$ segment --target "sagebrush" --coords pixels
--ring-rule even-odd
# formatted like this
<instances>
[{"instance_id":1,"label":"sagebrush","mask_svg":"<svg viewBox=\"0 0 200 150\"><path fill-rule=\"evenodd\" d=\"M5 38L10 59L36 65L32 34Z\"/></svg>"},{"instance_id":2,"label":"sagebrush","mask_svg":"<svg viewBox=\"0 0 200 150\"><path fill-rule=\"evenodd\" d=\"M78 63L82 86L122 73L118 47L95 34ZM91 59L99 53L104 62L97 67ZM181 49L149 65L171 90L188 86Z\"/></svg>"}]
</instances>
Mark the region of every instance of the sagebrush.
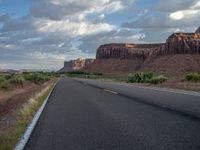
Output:
<instances>
[{"instance_id":1,"label":"sagebrush","mask_svg":"<svg viewBox=\"0 0 200 150\"><path fill-rule=\"evenodd\" d=\"M140 73L136 73L132 74L132 73L128 75L128 82L131 83L146 83L157 84L162 83L168 80L168 78L162 75L158 76L157 76L151 72L138 72Z\"/></svg>"}]
</instances>

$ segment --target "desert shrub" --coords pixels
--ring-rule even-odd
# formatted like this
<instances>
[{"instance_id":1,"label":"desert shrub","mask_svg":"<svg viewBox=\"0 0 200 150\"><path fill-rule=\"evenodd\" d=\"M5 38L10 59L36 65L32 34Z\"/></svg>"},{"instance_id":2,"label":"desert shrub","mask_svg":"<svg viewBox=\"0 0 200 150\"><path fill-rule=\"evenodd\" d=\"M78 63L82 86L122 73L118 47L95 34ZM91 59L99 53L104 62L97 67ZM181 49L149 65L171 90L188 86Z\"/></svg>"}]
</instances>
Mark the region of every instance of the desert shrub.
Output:
<instances>
[{"instance_id":1,"label":"desert shrub","mask_svg":"<svg viewBox=\"0 0 200 150\"><path fill-rule=\"evenodd\" d=\"M6 80L10 80L12 78L17 74L14 73L10 73L12 74L8 74L4 76Z\"/></svg>"},{"instance_id":2,"label":"desert shrub","mask_svg":"<svg viewBox=\"0 0 200 150\"><path fill-rule=\"evenodd\" d=\"M70 71L72 72L67 72L66 76L67 75L69 77L75 77L90 78L98 78L96 77L104 75L101 73L94 73L82 71Z\"/></svg>"},{"instance_id":3,"label":"desert shrub","mask_svg":"<svg viewBox=\"0 0 200 150\"><path fill-rule=\"evenodd\" d=\"M90 75L90 73L89 72L79 71L69 71L71 72L67 72L67 74L72 75Z\"/></svg>"},{"instance_id":4,"label":"desert shrub","mask_svg":"<svg viewBox=\"0 0 200 150\"><path fill-rule=\"evenodd\" d=\"M189 73L185 75L185 79L188 81L190 81L195 82L200 81L200 74L196 73Z\"/></svg>"},{"instance_id":5,"label":"desert shrub","mask_svg":"<svg viewBox=\"0 0 200 150\"><path fill-rule=\"evenodd\" d=\"M0 83L0 89L4 89L5 90L9 88L10 86L10 82L7 80L6 80Z\"/></svg>"},{"instance_id":6,"label":"desert shrub","mask_svg":"<svg viewBox=\"0 0 200 150\"><path fill-rule=\"evenodd\" d=\"M152 73L150 72L140 72L142 73L129 74L128 77L128 82L131 83L145 83L158 84L162 83L168 80L168 78L162 75L158 76L156 76Z\"/></svg>"},{"instance_id":7,"label":"desert shrub","mask_svg":"<svg viewBox=\"0 0 200 150\"><path fill-rule=\"evenodd\" d=\"M15 76L13 77L9 80L11 84L19 85L23 85L24 81L24 78L20 76Z\"/></svg>"},{"instance_id":8,"label":"desert shrub","mask_svg":"<svg viewBox=\"0 0 200 150\"><path fill-rule=\"evenodd\" d=\"M47 75L40 73L28 73L30 74L25 74L24 76L25 80L31 81L37 84L41 84L51 79L50 78L48 75Z\"/></svg>"},{"instance_id":9,"label":"desert shrub","mask_svg":"<svg viewBox=\"0 0 200 150\"><path fill-rule=\"evenodd\" d=\"M128 77L128 82L133 83L146 83L150 81L148 80L151 80L153 78L154 74L150 72L140 72L142 73L129 74Z\"/></svg>"},{"instance_id":10,"label":"desert shrub","mask_svg":"<svg viewBox=\"0 0 200 150\"><path fill-rule=\"evenodd\" d=\"M91 73L94 75L98 76L102 76L104 74L102 73Z\"/></svg>"},{"instance_id":11,"label":"desert shrub","mask_svg":"<svg viewBox=\"0 0 200 150\"><path fill-rule=\"evenodd\" d=\"M6 80L4 76L0 76L0 83Z\"/></svg>"},{"instance_id":12,"label":"desert shrub","mask_svg":"<svg viewBox=\"0 0 200 150\"><path fill-rule=\"evenodd\" d=\"M136 74L132 74L132 73L128 75L128 82L132 83L139 82L140 82L141 79L139 74L138 73Z\"/></svg>"},{"instance_id":13,"label":"desert shrub","mask_svg":"<svg viewBox=\"0 0 200 150\"><path fill-rule=\"evenodd\" d=\"M49 76L54 77L60 77L61 73L52 71L52 72L49 73Z\"/></svg>"},{"instance_id":14,"label":"desert shrub","mask_svg":"<svg viewBox=\"0 0 200 150\"><path fill-rule=\"evenodd\" d=\"M153 77L153 78L149 80L149 83L154 84L160 84L168 80L168 78L162 75L161 75L157 77Z\"/></svg>"}]
</instances>

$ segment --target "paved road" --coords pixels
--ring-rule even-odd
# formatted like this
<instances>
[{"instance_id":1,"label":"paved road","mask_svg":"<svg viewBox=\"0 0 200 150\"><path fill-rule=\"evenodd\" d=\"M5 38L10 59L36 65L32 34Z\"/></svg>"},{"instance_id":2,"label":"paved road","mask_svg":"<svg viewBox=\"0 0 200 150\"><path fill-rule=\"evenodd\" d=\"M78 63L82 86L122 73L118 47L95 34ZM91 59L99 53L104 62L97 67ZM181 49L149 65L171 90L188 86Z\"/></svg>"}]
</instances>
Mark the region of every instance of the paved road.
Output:
<instances>
[{"instance_id":1,"label":"paved road","mask_svg":"<svg viewBox=\"0 0 200 150\"><path fill-rule=\"evenodd\" d=\"M163 107L186 115L191 115L191 116L200 118L200 93L180 90L169 89L159 88L147 87L135 86L130 84L124 83L104 82L96 80L79 79L75 79L80 82L83 83L87 84L104 89L108 89L119 93L122 95L130 97L141 102L141 101L145 103L153 104L159 107Z\"/></svg>"},{"instance_id":2,"label":"paved road","mask_svg":"<svg viewBox=\"0 0 200 150\"><path fill-rule=\"evenodd\" d=\"M36 150L200 150L200 120L179 114L179 113L158 107L139 101L138 97L133 97L131 98L120 95L77 82L67 78L61 78L52 94L42 115L25 149ZM157 91L157 95L163 94L158 92ZM146 99L148 99L149 95L146 95Z\"/></svg>"}]
</instances>

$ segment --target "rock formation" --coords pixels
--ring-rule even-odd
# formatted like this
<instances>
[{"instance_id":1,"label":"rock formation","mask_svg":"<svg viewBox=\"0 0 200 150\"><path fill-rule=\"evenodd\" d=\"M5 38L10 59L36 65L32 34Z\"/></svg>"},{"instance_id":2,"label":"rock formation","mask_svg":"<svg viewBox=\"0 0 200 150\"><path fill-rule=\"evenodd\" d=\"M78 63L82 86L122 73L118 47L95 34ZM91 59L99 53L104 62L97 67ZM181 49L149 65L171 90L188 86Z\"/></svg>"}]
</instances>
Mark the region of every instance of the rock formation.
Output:
<instances>
[{"instance_id":1,"label":"rock formation","mask_svg":"<svg viewBox=\"0 0 200 150\"><path fill-rule=\"evenodd\" d=\"M97 59L104 59L113 58L126 59L130 59L139 58L144 60L145 59L152 53L155 51L159 51L160 49L164 44L126 44L115 43L111 44L101 45L97 50L96 60Z\"/></svg>"},{"instance_id":2,"label":"rock formation","mask_svg":"<svg viewBox=\"0 0 200 150\"><path fill-rule=\"evenodd\" d=\"M97 50L96 60L97 59L106 59L110 58L127 59L131 59L138 58L145 59L149 57L156 56L174 54L200 54L200 33L173 33L166 41L166 43L152 44L109 44L101 45Z\"/></svg>"},{"instance_id":3,"label":"rock formation","mask_svg":"<svg viewBox=\"0 0 200 150\"><path fill-rule=\"evenodd\" d=\"M200 33L174 33L168 38L164 46L161 51L162 51L161 53L162 55L171 54L200 54Z\"/></svg>"},{"instance_id":4,"label":"rock formation","mask_svg":"<svg viewBox=\"0 0 200 150\"><path fill-rule=\"evenodd\" d=\"M188 71L195 71L200 72L200 28L194 33L174 33L167 39L165 43L151 44L138 44L116 43L102 45L97 49L96 60L90 59L79 59L65 62L64 68L59 71L63 71L62 72L78 70L86 70L92 72L108 73L113 74L120 73L127 73L137 71L149 71L160 72L170 74L179 74L184 73Z\"/></svg>"},{"instance_id":5,"label":"rock formation","mask_svg":"<svg viewBox=\"0 0 200 150\"><path fill-rule=\"evenodd\" d=\"M87 68L88 67L93 63L94 59L86 59L78 58L80 59L72 60L64 62L64 67L59 71L62 72L67 72L72 71L83 70Z\"/></svg>"},{"instance_id":6,"label":"rock formation","mask_svg":"<svg viewBox=\"0 0 200 150\"><path fill-rule=\"evenodd\" d=\"M199 33L200 35L200 26L196 31L195 33Z\"/></svg>"},{"instance_id":7,"label":"rock formation","mask_svg":"<svg viewBox=\"0 0 200 150\"><path fill-rule=\"evenodd\" d=\"M129 44L117 43L101 45L97 50L96 59L89 68L89 71L107 73L122 73L146 70L149 71L154 71L172 73L183 73L187 71L200 71L200 32L200 28L194 33L175 33L170 36L166 41L166 43L154 44Z\"/></svg>"}]
</instances>

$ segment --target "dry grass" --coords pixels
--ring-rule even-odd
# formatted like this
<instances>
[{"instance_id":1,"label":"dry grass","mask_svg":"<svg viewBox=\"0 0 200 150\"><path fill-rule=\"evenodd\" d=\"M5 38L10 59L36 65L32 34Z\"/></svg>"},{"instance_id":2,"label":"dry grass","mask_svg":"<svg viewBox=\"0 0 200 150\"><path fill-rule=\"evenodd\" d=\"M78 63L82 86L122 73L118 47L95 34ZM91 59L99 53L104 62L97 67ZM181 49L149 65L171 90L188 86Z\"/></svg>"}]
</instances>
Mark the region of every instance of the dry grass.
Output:
<instances>
[{"instance_id":1,"label":"dry grass","mask_svg":"<svg viewBox=\"0 0 200 150\"><path fill-rule=\"evenodd\" d=\"M3 150L11 150L14 148L21 136L24 132L26 128L34 116L37 111L44 101L53 87L53 85L50 85L32 98L25 104L23 106L19 111L19 119L15 126L9 132L5 134L0 136L0 149Z\"/></svg>"}]
</instances>

